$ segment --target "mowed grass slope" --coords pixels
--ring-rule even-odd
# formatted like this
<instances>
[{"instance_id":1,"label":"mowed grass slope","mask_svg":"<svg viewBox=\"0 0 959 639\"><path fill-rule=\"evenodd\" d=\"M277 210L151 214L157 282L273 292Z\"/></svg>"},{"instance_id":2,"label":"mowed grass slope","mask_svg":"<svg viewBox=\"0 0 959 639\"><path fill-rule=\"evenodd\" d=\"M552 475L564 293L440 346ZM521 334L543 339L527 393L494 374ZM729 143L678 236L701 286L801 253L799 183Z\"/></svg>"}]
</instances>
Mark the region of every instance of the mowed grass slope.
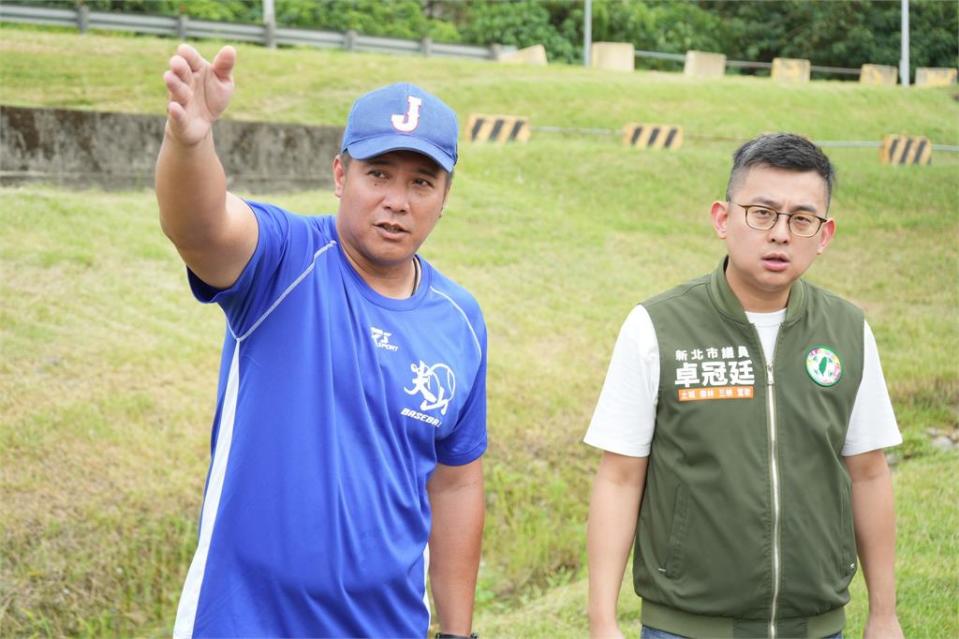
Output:
<instances>
[{"instance_id":1,"label":"mowed grass slope","mask_svg":"<svg viewBox=\"0 0 959 639\"><path fill-rule=\"evenodd\" d=\"M232 119L342 125L354 99L361 93L392 81L413 81L443 97L463 118L471 112L525 115L537 126L602 127L619 130L626 122L683 124L688 139L698 136L746 139L762 131L787 130L826 140L877 140L887 133L924 134L938 144L959 144L956 108L949 89L902 90L897 87L862 87L854 82L822 81L803 86L776 85L767 79L729 76L717 81L693 81L678 73L643 72L633 73L602 72L564 65L543 68L518 65L498 65L477 61L346 53L328 50L270 50L250 45L238 45L237 92L227 114ZM24 30L5 26L0 39L0 96L5 104L164 114L167 95L161 79L167 59L175 52L176 41L155 38L83 36ZM223 43L200 42L193 44L210 60Z\"/></svg>"},{"instance_id":2,"label":"mowed grass slope","mask_svg":"<svg viewBox=\"0 0 959 639\"><path fill-rule=\"evenodd\" d=\"M488 636L581 636L585 628L585 521L591 476L599 454L581 444L619 325L636 301L713 268L724 252L708 223L708 204L723 193L730 153L738 142L766 130L794 130L818 139L874 140L891 131L927 135L937 143L959 143L959 111L948 90L881 89L829 82L791 88L748 77L698 84L670 74L589 72L574 67L526 68L469 62L240 47L239 89L229 117L340 125L355 95L389 81L413 79L449 100L464 121L469 112L531 115L534 125L615 128L634 120L686 125L687 145L678 153L641 153L621 148L615 138L536 135L528 145L502 148L464 145L447 213L422 252L474 293L484 307L490 332L490 449L486 457L488 506L477 628ZM0 189L0 635L167 635L193 547L206 468L223 322L220 312L192 301L178 256L159 230L152 192L72 192L35 186ZM905 440L896 474L900 519L900 612L908 637L942 637L959 635L955 611L959 568L957 455L933 452L925 430L957 427L959 328L957 324L959 257L959 159L939 153L930 168L895 168L879 166L874 148L832 150L841 178L832 209L839 221L838 237L809 273L811 279L863 305L875 330ZM150 38L82 36L4 28L0 40L0 101L9 104L163 113L166 95L159 77L176 43ZM332 212L337 202L327 191L263 197L302 212ZM849 632L861 632L866 596L857 580ZM639 602L626 592L623 616L636 619ZM210 56L218 46L202 42L201 50Z\"/></svg>"}]
</instances>

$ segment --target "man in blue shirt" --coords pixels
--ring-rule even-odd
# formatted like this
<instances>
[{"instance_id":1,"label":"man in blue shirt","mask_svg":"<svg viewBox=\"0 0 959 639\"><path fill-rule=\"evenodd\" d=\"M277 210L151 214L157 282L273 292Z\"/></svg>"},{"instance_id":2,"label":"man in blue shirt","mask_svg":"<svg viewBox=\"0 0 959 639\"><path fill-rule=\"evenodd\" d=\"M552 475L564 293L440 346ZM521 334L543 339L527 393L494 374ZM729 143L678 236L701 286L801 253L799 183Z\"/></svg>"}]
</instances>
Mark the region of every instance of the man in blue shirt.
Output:
<instances>
[{"instance_id":1,"label":"man in blue shirt","mask_svg":"<svg viewBox=\"0 0 959 639\"><path fill-rule=\"evenodd\" d=\"M431 622L425 579L429 576L441 633L469 635L484 513L481 456L486 447L486 328L476 300L415 253L441 217L457 156L456 115L441 101L412 84L391 85L365 95L354 103L333 172L339 207L336 217L304 217L268 204L242 200L227 191L224 171L214 149L211 128L231 100L236 51L225 46L210 64L188 45L180 45L163 77L170 96L165 135L155 170L161 225L186 263L192 292L200 301L220 304L227 321L212 442L212 457L201 515L198 545L181 596L174 632L175 637L225 636L424 637Z\"/></svg>"}]
</instances>

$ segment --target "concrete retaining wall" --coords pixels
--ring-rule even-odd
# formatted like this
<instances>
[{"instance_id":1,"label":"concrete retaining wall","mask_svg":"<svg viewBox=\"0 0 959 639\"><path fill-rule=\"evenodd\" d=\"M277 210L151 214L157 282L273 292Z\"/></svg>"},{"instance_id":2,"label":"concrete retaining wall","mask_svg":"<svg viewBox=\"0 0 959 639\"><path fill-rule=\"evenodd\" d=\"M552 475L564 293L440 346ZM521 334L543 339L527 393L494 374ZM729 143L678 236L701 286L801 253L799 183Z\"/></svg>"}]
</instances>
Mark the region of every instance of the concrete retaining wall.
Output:
<instances>
[{"instance_id":1,"label":"concrete retaining wall","mask_svg":"<svg viewBox=\"0 0 959 639\"><path fill-rule=\"evenodd\" d=\"M0 105L0 185L45 182L71 188L97 187L112 190L152 187L154 165L163 135L166 118L158 116L52 109L33 109ZM342 127L315 127L226 120L214 125L214 140L228 177L229 188L244 192L280 192L332 187L331 163L342 135Z\"/></svg>"}]
</instances>

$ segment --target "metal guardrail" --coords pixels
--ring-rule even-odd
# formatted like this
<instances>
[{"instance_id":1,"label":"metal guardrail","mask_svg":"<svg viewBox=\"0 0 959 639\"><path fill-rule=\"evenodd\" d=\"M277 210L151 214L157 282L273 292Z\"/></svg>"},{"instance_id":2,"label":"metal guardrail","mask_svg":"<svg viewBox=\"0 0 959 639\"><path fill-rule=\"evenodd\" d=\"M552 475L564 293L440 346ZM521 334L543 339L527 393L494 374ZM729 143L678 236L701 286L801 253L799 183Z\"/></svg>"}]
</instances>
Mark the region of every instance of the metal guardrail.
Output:
<instances>
[{"instance_id":1,"label":"metal guardrail","mask_svg":"<svg viewBox=\"0 0 959 639\"><path fill-rule=\"evenodd\" d=\"M0 22L5 22L76 28L82 33L92 29L133 32L154 35L197 39L208 38L261 44L266 46L283 45L346 49L352 51L496 60L504 53L515 51L517 47L494 44L487 47L472 45L437 43L426 37L419 41L363 35L352 31L342 32L303 29L250 24L215 22L191 19L184 15L176 17L91 11L84 5L76 9L56 9L37 6L0 4Z\"/></svg>"},{"instance_id":2,"label":"metal guardrail","mask_svg":"<svg viewBox=\"0 0 959 639\"><path fill-rule=\"evenodd\" d=\"M814 141L813 142L818 145L823 147L844 148L881 148L883 144L881 141ZM932 144L931 148L936 151L949 152L954 153L959 152L959 145L937 144Z\"/></svg>"},{"instance_id":3,"label":"metal guardrail","mask_svg":"<svg viewBox=\"0 0 959 639\"><path fill-rule=\"evenodd\" d=\"M38 6L0 4L0 21L19 23L73 27L83 32L92 29L124 31L181 38L209 38L262 44L266 46L282 45L345 49L351 51L496 60L504 53L515 51L517 47L494 44L487 47L472 45L437 43L428 38L416 41L364 35L352 31L344 32L313 30L263 25L212 22L191 19L183 15L176 17L91 11L83 5L75 10L46 8ZM635 50L635 57L684 62L685 54ZM860 69L812 65L811 72L859 76ZM726 68L771 69L771 62L726 60Z\"/></svg>"},{"instance_id":4,"label":"metal guardrail","mask_svg":"<svg viewBox=\"0 0 959 639\"><path fill-rule=\"evenodd\" d=\"M810 65L811 72L827 73L845 75L858 76L862 73L860 69L814 65Z\"/></svg>"},{"instance_id":5,"label":"metal guardrail","mask_svg":"<svg viewBox=\"0 0 959 639\"><path fill-rule=\"evenodd\" d=\"M539 133L609 137L622 137L623 129L572 127L568 127L539 125L530 127L531 131ZM812 140L817 146L832 148L881 148L882 141L842 140ZM704 135L693 133L685 133L686 140L712 142L729 142L742 143L744 139L737 137L726 136ZM941 144L931 144L932 150L950 153L959 153L959 145Z\"/></svg>"},{"instance_id":6,"label":"metal guardrail","mask_svg":"<svg viewBox=\"0 0 959 639\"><path fill-rule=\"evenodd\" d=\"M667 53L643 50L634 50L635 57L649 58L667 60L680 62L684 62L686 57L685 54L673 53Z\"/></svg>"}]
</instances>

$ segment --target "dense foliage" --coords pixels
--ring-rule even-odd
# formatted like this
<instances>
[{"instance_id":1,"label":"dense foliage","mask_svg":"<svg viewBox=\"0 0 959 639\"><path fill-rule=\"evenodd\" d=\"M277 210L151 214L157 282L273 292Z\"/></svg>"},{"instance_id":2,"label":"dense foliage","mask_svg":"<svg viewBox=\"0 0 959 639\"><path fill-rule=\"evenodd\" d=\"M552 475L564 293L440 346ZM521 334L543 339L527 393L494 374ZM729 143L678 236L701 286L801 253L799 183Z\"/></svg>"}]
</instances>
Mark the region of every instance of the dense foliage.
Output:
<instances>
[{"instance_id":1,"label":"dense foliage","mask_svg":"<svg viewBox=\"0 0 959 639\"><path fill-rule=\"evenodd\" d=\"M853 67L866 63L897 65L900 57L901 3L897 1L862 0L827 1L787 0L773 3L708 0L701 3L702 10L721 17L724 35L721 50L731 58L768 61L777 56L807 58L819 65ZM934 0L910 0L910 66L953 67L957 65L957 30L959 26L959 3Z\"/></svg>"},{"instance_id":2,"label":"dense foliage","mask_svg":"<svg viewBox=\"0 0 959 639\"><path fill-rule=\"evenodd\" d=\"M632 42L639 50L682 53L690 49L725 53L730 60L770 61L776 56L808 58L816 65L857 68L864 63L898 65L900 50L900 0L781 0L775 3L756 0L592 0L592 41ZM364 34L416 39L428 36L439 42L498 43L522 47L543 43L551 60L574 63L582 59L584 1L574 0L275 0L276 19L279 25L344 31L351 29ZM959 3L954 1L910 0L910 67L955 67L959 56ZM201 20L262 22L262 0L52 0L47 6L72 6L81 2L93 10L173 14L182 13Z\"/></svg>"}]
</instances>

